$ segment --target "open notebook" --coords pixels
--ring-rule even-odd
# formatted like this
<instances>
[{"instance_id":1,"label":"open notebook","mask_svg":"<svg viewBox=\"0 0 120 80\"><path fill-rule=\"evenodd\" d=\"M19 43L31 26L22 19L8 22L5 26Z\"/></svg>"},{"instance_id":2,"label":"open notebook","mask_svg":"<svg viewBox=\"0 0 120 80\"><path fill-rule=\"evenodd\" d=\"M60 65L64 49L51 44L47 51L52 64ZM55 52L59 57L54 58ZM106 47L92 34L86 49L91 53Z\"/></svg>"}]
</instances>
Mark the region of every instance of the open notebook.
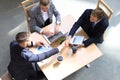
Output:
<instances>
[{"instance_id":1,"label":"open notebook","mask_svg":"<svg viewBox=\"0 0 120 80\"><path fill-rule=\"evenodd\" d=\"M73 45L81 45L83 43L84 37L85 36L73 36L73 38L71 39L69 43Z\"/></svg>"},{"instance_id":2,"label":"open notebook","mask_svg":"<svg viewBox=\"0 0 120 80\"><path fill-rule=\"evenodd\" d=\"M61 31L56 34L50 37L48 37L45 35L43 35L43 36L49 44L51 44L62 37L66 36L67 33L63 34Z\"/></svg>"}]
</instances>

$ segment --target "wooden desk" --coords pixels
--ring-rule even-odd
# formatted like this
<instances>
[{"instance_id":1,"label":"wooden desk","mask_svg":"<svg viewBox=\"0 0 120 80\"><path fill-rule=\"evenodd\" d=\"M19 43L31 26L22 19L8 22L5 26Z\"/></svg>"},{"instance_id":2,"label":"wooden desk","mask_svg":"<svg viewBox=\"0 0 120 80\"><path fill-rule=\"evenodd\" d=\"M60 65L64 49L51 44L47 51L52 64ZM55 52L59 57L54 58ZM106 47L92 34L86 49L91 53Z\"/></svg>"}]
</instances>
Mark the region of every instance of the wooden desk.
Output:
<instances>
[{"instance_id":1,"label":"wooden desk","mask_svg":"<svg viewBox=\"0 0 120 80\"><path fill-rule=\"evenodd\" d=\"M64 17L63 16L60 27L60 31L62 31L64 33L69 32L71 28L74 23L75 22L73 17L70 15L68 15ZM44 28L44 29L49 30L53 29L53 26L54 28L56 24L54 23L53 23L49 25Z\"/></svg>"},{"instance_id":2,"label":"wooden desk","mask_svg":"<svg viewBox=\"0 0 120 80\"><path fill-rule=\"evenodd\" d=\"M60 64L57 60L57 58L58 54L55 55L47 59L46 60L48 61L39 62L38 64L43 72L46 76L48 79L49 80L61 80L73 73L75 72L84 66L93 61L102 55L102 53L97 47L95 44L91 44L89 47L85 48L83 47L78 49L76 53L74 54L73 55L71 47L67 47L63 49L60 53L61 56L62 54L63 58L63 60ZM80 28L80 32L77 34L85 36L87 39L88 37L85 32L81 29ZM50 46L54 47L57 47L59 44L57 40L56 42L55 42ZM66 29L62 27L65 27L63 26L60 27L63 28L64 32L68 32L66 31L68 30L73 26L64 26L67 28L70 28L65 30ZM69 24L69 19L65 18L66 23L65 21L64 25L66 24ZM70 23L74 23L74 19L73 22ZM38 37L35 35L34 35L34 36ZM34 38L35 40L35 37Z\"/></svg>"}]
</instances>

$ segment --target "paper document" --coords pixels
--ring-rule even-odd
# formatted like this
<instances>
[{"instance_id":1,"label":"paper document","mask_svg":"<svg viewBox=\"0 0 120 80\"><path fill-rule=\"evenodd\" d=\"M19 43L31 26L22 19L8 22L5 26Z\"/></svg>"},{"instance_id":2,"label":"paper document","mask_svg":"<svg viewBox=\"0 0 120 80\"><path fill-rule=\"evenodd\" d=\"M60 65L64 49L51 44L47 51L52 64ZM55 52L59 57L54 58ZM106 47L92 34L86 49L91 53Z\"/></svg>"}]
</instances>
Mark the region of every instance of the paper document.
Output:
<instances>
[{"instance_id":1,"label":"paper document","mask_svg":"<svg viewBox=\"0 0 120 80\"><path fill-rule=\"evenodd\" d=\"M52 49L52 47L48 46L47 47L43 46L39 46L39 48L38 46L34 52L36 54L38 54L46 52ZM40 60L39 64L44 65L44 63L46 63L50 61L50 59L45 59L41 61Z\"/></svg>"},{"instance_id":2,"label":"paper document","mask_svg":"<svg viewBox=\"0 0 120 80\"><path fill-rule=\"evenodd\" d=\"M39 46L39 48L38 46L34 52L35 54L39 54L45 52L46 52L52 49L53 48L49 46L47 47L43 46Z\"/></svg>"},{"instance_id":3,"label":"paper document","mask_svg":"<svg viewBox=\"0 0 120 80\"><path fill-rule=\"evenodd\" d=\"M84 36L74 36L70 41L69 43L73 45L81 45L84 39Z\"/></svg>"}]
</instances>

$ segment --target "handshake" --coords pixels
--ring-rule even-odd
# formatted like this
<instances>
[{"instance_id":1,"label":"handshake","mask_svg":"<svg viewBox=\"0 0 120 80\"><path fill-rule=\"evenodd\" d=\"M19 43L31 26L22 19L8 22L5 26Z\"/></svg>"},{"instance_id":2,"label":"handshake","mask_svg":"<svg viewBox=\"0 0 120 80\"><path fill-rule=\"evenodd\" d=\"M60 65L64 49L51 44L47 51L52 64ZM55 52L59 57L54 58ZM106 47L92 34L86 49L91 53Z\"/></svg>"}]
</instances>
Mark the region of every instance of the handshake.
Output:
<instances>
[{"instance_id":1,"label":"handshake","mask_svg":"<svg viewBox=\"0 0 120 80\"><path fill-rule=\"evenodd\" d=\"M66 47L67 46L64 41L60 46L58 46L59 51L60 51ZM78 48L78 45L73 45L71 46L72 48L73 53L77 53L76 52Z\"/></svg>"}]
</instances>

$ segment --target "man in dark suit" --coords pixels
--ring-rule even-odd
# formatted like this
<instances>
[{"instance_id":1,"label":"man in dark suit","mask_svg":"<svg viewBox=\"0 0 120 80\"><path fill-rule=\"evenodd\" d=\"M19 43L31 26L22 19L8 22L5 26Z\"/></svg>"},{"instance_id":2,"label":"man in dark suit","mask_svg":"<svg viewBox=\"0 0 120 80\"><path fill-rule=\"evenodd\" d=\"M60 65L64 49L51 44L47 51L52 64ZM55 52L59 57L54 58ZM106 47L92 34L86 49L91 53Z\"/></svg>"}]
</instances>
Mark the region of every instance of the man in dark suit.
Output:
<instances>
[{"instance_id":1,"label":"man in dark suit","mask_svg":"<svg viewBox=\"0 0 120 80\"><path fill-rule=\"evenodd\" d=\"M44 34L48 36L51 36L59 32L60 25L61 21L61 17L60 14L53 3L52 2L51 0L40 0L39 3L40 4L35 5L29 12L30 21L29 19L30 28L31 33L32 32L36 32ZM42 28L52 23L53 19L53 15L54 15L56 19L56 23L55 28L53 27L54 28L54 32L50 30L45 30Z\"/></svg>"},{"instance_id":2,"label":"man in dark suit","mask_svg":"<svg viewBox=\"0 0 120 80\"><path fill-rule=\"evenodd\" d=\"M15 80L39 80L41 79L41 75L42 74L43 74L42 72L38 71L38 69L36 65L36 61L37 62L41 61L55 54L59 53L60 50L64 47L65 47L64 43L59 46L58 47L51 50L50 51L38 54L35 54L29 50L29 47L35 46L38 47L36 46L41 46L44 44L40 42L38 42L34 43L30 41L30 35L26 32L21 32L17 34L16 37L16 41L12 41L10 44L10 58L11 58L10 62L8 66L8 70L9 72ZM41 74L40 74L37 73L41 73Z\"/></svg>"},{"instance_id":3,"label":"man in dark suit","mask_svg":"<svg viewBox=\"0 0 120 80\"><path fill-rule=\"evenodd\" d=\"M89 37L87 40L85 40L81 46L87 47L88 46L92 43L98 44L96 43L102 43L103 41L103 36L104 32L108 26L109 25L108 20L105 15L103 10L101 9L93 9L95 10L90 9L86 9L82 15L80 16L82 17L79 17L78 21L74 23L74 24L69 33L69 36L67 40L66 41L66 45L68 45L70 40L73 36L79 27L83 27L81 28L86 32Z\"/></svg>"}]
</instances>

